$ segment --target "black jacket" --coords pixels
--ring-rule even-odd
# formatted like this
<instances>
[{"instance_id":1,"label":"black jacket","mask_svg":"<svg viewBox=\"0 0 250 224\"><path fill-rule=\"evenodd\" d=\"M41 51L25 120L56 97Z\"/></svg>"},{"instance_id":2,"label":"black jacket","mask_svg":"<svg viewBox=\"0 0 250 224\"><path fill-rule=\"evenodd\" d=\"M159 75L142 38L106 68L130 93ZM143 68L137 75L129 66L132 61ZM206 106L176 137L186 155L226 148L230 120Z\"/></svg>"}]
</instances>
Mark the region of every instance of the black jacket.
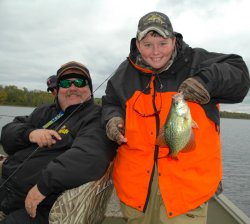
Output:
<instances>
[{"instance_id":1,"label":"black jacket","mask_svg":"<svg viewBox=\"0 0 250 224\"><path fill-rule=\"evenodd\" d=\"M172 64L168 69L156 71L141 63L139 52L135 44L135 39L132 38L130 56L118 68L108 82L105 95L102 102L103 113L102 115L104 124L113 117L122 117L125 121L125 135L128 139L128 144L123 144L119 147L117 156L114 164L113 179L118 196L123 203L141 211L146 209L149 197L152 177L154 173L154 167L157 163L159 175L159 187L169 216L176 216L195 208L210 198L214 193L221 178L221 161L219 137L216 131L218 126L206 119L205 115L198 104L190 103L190 108L199 127L196 137L198 143L194 154L184 153L178 162L167 157L169 150L165 147L160 147L154 143L161 126L166 120L167 114L171 105L171 95L177 92L182 82L191 76L201 82L210 94L211 100L207 105L201 105L209 119L219 125L219 111L216 104L225 103L238 103L243 100L249 89L250 84L248 70L244 61L239 55L215 53L198 48L190 48L183 40L181 34L176 34L177 42L177 54ZM211 137L213 141L203 140L208 138L209 130L212 130ZM195 187L201 186L198 192ZM209 167L211 161L214 166Z\"/></svg>"},{"instance_id":2,"label":"black jacket","mask_svg":"<svg viewBox=\"0 0 250 224\"><path fill-rule=\"evenodd\" d=\"M63 139L50 147L38 148L38 145L30 143L28 138L29 134L32 130L40 128L57 115L60 111L59 107L55 104L40 107L34 110L30 116L26 117L16 117L14 121L4 126L1 135L1 139L4 150L9 155L8 159L4 162L2 175L4 179L8 178L21 164L21 167L9 180L6 184L20 199L24 200L28 191L36 184L40 192L47 197L42 204L51 205L59 194L65 190L79 186L90 181L99 179L104 173L109 163L114 158L116 145L107 138L105 131L100 123L100 116L101 108L93 103L93 99L83 104L69 107L61 118L52 124L48 129L57 129L58 125L62 124L58 132Z\"/></svg>"},{"instance_id":3,"label":"black jacket","mask_svg":"<svg viewBox=\"0 0 250 224\"><path fill-rule=\"evenodd\" d=\"M106 95L102 98L103 112L102 116L104 124L112 117L117 116L125 118L126 103L133 95L137 91L148 93L149 89L146 88L153 76L157 76L154 83L157 92L177 92L179 87L183 81L190 77L193 77L203 84L210 94L211 99L209 104L201 105L210 119L219 125L219 111L215 104L226 103L237 103L242 102L248 91L250 86L250 82L248 69L241 56L234 54L226 54L209 52L201 48L192 48L185 43L180 33L175 33L177 44L176 42L177 55L173 63L170 68L159 73L155 71L145 73L136 63L136 59L139 53L135 43L137 39L133 38L131 42L129 58L123 62L118 68L115 73L108 82L106 90Z\"/></svg>"}]
</instances>

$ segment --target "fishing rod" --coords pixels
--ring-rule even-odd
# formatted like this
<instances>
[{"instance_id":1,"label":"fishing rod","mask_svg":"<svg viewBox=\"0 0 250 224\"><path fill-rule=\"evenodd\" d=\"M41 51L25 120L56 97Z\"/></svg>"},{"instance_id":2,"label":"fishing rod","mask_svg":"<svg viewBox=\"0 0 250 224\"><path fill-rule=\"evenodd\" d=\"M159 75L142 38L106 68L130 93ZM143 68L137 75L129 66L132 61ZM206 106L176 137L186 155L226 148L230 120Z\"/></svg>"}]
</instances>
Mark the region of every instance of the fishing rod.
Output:
<instances>
[{"instance_id":1,"label":"fishing rod","mask_svg":"<svg viewBox=\"0 0 250 224\"><path fill-rule=\"evenodd\" d=\"M83 109L86 105L86 100L90 99L92 98L94 93L111 77L114 73L115 72L113 72L89 95L84 102L80 103L62 122L58 124L56 128L53 130L57 131L73 116L75 112L77 112L83 105ZM39 146L35 149L29 154L27 156L22 163L18 165L18 166L13 172L0 186L1 189L13 176L14 176L27 161L35 154L40 147Z\"/></svg>"}]
</instances>

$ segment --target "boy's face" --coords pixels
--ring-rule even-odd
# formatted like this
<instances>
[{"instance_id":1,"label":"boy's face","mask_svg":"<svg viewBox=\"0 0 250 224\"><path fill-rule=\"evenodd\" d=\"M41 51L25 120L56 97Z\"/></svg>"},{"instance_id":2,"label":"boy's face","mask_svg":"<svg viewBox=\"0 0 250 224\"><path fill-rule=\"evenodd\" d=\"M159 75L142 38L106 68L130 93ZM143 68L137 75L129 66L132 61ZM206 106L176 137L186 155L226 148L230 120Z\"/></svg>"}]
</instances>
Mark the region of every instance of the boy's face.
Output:
<instances>
[{"instance_id":1,"label":"boy's face","mask_svg":"<svg viewBox=\"0 0 250 224\"><path fill-rule=\"evenodd\" d=\"M150 32L140 41L137 40L136 43L138 49L141 54L142 57L145 61L147 63L153 68L156 69L160 69L164 67L169 61L175 48L175 44L176 40L175 38L166 38L166 39L161 36L157 35L153 35L153 37L151 32Z\"/></svg>"}]
</instances>

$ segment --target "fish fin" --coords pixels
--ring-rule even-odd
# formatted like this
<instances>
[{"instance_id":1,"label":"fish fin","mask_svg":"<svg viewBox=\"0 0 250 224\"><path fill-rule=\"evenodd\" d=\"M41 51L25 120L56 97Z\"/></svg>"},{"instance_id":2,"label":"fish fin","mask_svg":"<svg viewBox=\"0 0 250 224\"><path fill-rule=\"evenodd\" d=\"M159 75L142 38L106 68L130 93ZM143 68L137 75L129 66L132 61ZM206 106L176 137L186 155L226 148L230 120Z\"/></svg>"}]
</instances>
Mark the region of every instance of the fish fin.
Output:
<instances>
[{"instance_id":1,"label":"fish fin","mask_svg":"<svg viewBox=\"0 0 250 224\"><path fill-rule=\"evenodd\" d=\"M192 128L199 128L198 124L193 120L192 121Z\"/></svg>"},{"instance_id":2,"label":"fish fin","mask_svg":"<svg viewBox=\"0 0 250 224\"><path fill-rule=\"evenodd\" d=\"M188 143L186 145L180 152L184 152L185 154L185 152L189 152L194 150L196 145L195 140L195 138L193 132L192 133Z\"/></svg>"},{"instance_id":3,"label":"fish fin","mask_svg":"<svg viewBox=\"0 0 250 224\"><path fill-rule=\"evenodd\" d=\"M155 142L155 144L159 146L160 147L166 147L167 145L167 143L164 136L164 129L163 126L160 130Z\"/></svg>"}]
</instances>

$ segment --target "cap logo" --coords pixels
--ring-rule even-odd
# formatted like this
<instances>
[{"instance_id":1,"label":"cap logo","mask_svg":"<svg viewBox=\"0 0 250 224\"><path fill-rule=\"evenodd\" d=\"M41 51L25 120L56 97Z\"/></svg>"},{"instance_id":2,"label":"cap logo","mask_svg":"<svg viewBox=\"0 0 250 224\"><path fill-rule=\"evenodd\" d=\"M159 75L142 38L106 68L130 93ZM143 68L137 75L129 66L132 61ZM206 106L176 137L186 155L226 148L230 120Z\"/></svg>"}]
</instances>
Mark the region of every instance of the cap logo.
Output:
<instances>
[{"instance_id":1,"label":"cap logo","mask_svg":"<svg viewBox=\"0 0 250 224\"><path fill-rule=\"evenodd\" d=\"M146 18L144 22L144 24L145 26L149 24L150 23L157 23L161 24L161 25L165 23L163 18L161 16L157 15L150 15L150 17Z\"/></svg>"}]
</instances>

